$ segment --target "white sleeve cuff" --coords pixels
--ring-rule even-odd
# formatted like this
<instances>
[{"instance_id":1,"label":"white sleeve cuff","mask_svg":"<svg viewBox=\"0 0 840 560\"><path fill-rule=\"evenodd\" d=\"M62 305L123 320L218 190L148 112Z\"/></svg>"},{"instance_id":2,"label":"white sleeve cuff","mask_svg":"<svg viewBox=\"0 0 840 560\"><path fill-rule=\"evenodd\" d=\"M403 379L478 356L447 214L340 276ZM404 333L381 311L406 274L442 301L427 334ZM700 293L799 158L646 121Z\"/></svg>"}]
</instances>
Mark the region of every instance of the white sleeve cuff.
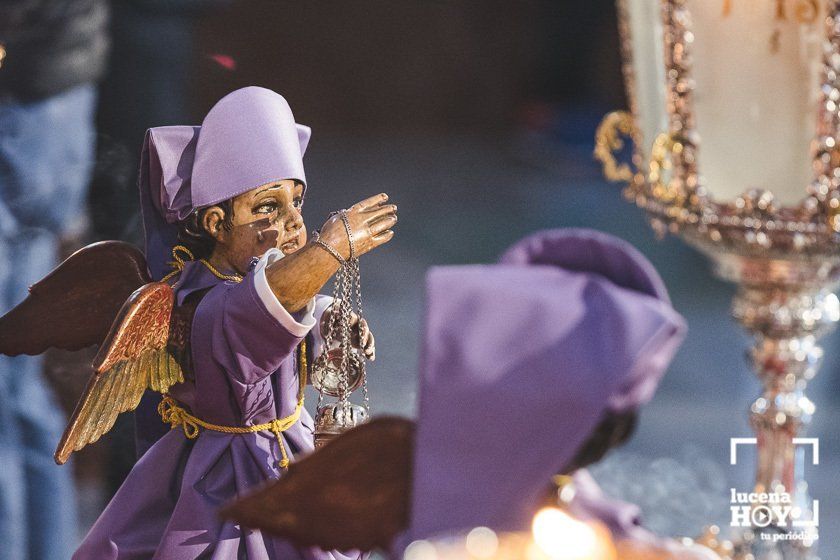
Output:
<instances>
[{"instance_id":1,"label":"white sleeve cuff","mask_svg":"<svg viewBox=\"0 0 840 560\"><path fill-rule=\"evenodd\" d=\"M314 298L315 303L314 308L314 316L316 320L316 326L312 333L313 351L312 355L316 357L322 354L324 349L324 341L321 332L321 322L325 311L333 302L333 297L317 294Z\"/></svg>"},{"instance_id":2,"label":"white sleeve cuff","mask_svg":"<svg viewBox=\"0 0 840 560\"><path fill-rule=\"evenodd\" d=\"M288 312L279 301L268 283L265 271L267 266L281 259L284 255L280 250L273 248L266 252L258 261L254 269L254 282L256 293L270 314L285 328L293 335L300 338L305 337L317 322L314 314L316 301L314 297L305 308L296 313L297 319Z\"/></svg>"}]
</instances>

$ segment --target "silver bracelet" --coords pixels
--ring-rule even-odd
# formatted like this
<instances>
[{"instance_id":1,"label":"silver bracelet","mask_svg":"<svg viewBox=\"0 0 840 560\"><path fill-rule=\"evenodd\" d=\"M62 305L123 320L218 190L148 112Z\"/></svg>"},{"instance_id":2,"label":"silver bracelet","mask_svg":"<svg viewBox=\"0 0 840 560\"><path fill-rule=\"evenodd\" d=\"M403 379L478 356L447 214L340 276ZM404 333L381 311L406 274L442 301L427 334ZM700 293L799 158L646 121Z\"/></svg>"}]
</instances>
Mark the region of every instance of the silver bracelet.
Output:
<instances>
[{"instance_id":1,"label":"silver bracelet","mask_svg":"<svg viewBox=\"0 0 840 560\"><path fill-rule=\"evenodd\" d=\"M320 233L316 230L313 235L313 242L323 248L333 256L341 265L345 265L347 262L341 254L333 247L320 239Z\"/></svg>"},{"instance_id":2,"label":"silver bracelet","mask_svg":"<svg viewBox=\"0 0 840 560\"><path fill-rule=\"evenodd\" d=\"M338 212L345 227L346 233L348 238L349 250L349 260L352 261L355 257L355 250L354 241L351 228L349 222L349 218L347 217L346 210L342 210Z\"/></svg>"}]
</instances>

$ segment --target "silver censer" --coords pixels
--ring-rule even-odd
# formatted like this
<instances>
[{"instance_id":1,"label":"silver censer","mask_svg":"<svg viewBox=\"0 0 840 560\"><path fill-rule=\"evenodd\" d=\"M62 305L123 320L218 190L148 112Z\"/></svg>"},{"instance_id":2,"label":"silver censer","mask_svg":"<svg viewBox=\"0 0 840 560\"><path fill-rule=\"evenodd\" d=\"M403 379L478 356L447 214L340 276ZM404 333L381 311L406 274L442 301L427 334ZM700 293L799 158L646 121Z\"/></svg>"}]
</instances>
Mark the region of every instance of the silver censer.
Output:
<instances>
[{"instance_id":1,"label":"silver censer","mask_svg":"<svg viewBox=\"0 0 840 560\"><path fill-rule=\"evenodd\" d=\"M335 253L341 264L334 280L333 302L322 320L321 330L324 341L323 351L316 357L311 369L311 382L314 388L320 392L315 421L314 440L316 448L320 448L341 433L369 420L369 401L364 351L353 346L353 334L361 341L362 304L359 260L356 256L350 228L343 210L340 215L346 229L350 243L350 258L345 260ZM361 386L363 393L363 405L352 403L348 397ZM332 402L325 402L325 397L333 398Z\"/></svg>"}]
</instances>

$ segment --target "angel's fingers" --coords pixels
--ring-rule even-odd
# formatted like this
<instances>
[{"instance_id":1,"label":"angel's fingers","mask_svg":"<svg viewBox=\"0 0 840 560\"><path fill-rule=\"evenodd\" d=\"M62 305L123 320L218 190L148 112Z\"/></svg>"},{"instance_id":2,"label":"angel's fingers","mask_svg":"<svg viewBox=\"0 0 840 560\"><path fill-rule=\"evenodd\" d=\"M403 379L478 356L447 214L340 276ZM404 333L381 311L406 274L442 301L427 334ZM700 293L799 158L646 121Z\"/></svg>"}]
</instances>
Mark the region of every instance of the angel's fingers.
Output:
<instances>
[{"instance_id":1,"label":"angel's fingers","mask_svg":"<svg viewBox=\"0 0 840 560\"><path fill-rule=\"evenodd\" d=\"M368 222L373 221L384 215L393 214L397 214L397 205L392 203L388 204L384 204L371 206L364 210L361 217Z\"/></svg>"},{"instance_id":2,"label":"angel's fingers","mask_svg":"<svg viewBox=\"0 0 840 560\"><path fill-rule=\"evenodd\" d=\"M375 361L375 340L373 334L369 333L368 341L364 346L364 352L366 357L371 361Z\"/></svg>"},{"instance_id":3,"label":"angel's fingers","mask_svg":"<svg viewBox=\"0 0 840 560\"><path fill-rule=\"evenodd\" d=\"M388 229L382 232L372 236L371 239L379 245L383 244L387 242L392 238L394 234L393 230Z\"/></svg>"},{"instance_id":4,"label":"angel's fingers","mask_svg":"<svg viewBox=\"0 0 840 560\"><path fill-rule=\"evenodd\" d=\"M397 216L397 206L391 204L373 208L365 212L362 217L365 223L369 224L389 216Z\"/></svg>"},{"instance_id":5,"label":"angel's fingers","mask_svg":"<svg viewBox=\"0 0 840 560\"><path fill-rule=\"evenodd\" d=\"M382 204L388 200L388 195L385 193L380 193L380 194L372 196L357 203L350 209L352 210L363 211L369 208Z\"/></svg>"},{"instance_id":6,"label":"angel's fingers","mask_svg":"<svg viewBox=\"0 0 840 560\"><path fill-rule=\"evenodd\" d=\"M396 215L388 215L368 225L368 227L371 234L374 237L379 234L386 230L390 229L397 224L398 219Z\"/></svg>"}]
</instances>

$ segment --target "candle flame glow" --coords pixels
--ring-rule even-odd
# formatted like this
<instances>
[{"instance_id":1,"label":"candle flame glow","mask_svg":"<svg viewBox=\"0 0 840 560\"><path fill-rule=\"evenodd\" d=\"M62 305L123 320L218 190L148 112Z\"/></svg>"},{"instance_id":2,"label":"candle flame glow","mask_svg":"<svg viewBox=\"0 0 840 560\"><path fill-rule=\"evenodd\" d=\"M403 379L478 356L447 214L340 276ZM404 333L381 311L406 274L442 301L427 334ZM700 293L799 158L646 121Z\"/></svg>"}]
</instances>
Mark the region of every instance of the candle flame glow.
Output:
<instances>
[{"instance_id":1,"label":"candle flame glow","mask_svg":"<svg viewBox=\"0 0 840 560\"><path fill-rule=\"evenodd\" d=\"M535 515L532 526L533 538L540 550L553 560L588 560L600 557L597 533L591 526L575 519L559 509L552 507L548 507L541 510Z\"/></svg>"}]
</instances>

